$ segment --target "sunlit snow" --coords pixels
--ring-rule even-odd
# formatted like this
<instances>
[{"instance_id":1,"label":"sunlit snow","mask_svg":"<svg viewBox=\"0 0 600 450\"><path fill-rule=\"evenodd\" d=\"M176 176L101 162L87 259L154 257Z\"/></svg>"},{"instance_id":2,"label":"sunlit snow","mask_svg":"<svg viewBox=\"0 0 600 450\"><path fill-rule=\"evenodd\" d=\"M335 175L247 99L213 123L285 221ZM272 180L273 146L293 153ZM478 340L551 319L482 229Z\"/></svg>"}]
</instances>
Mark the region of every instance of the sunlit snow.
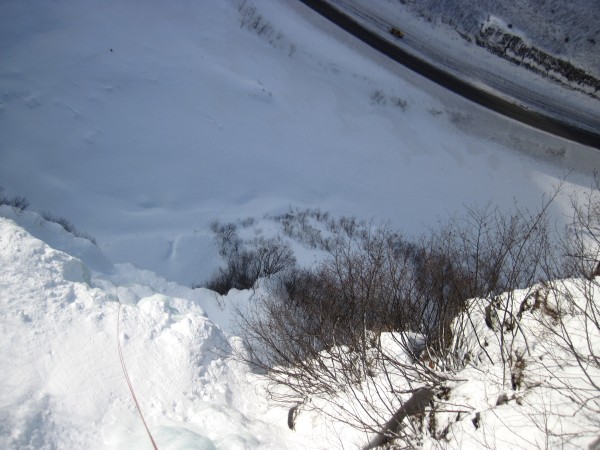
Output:
<instances>
[{"instance_id":1,"label":"sunlit snow","mask_svg":"<svg viewBox=\"0 0 600 450\"><path fill-rule=\"evenodd\" d=\"M34 213L0 205L0 448L151 448L121 369L118 350L119 342L132 384L159 448L241 449L246 448L323 448L364 445L368 437L305 413L294 432L287 428L287 410L267 402L261 378L230 356L240 344L231 318L235 306L252 301L253 292L231 292L225 297L190 285L205 281L221 262L207 224L283 212L292 207L318 207L331 213L389 222L409 234L419 234L438 219L467 205L493 202L504 209L516 204L535 209L550 190L566 177L564 194L554 205L553 216L560 226L569 210L568 193L587 188L599 158L593 150L528 129L468 103L377 55L293 1L175 1L164 2L77 0L26 2L12 0L0 2L0 185L3 196L26 195L33 210L64 216L97 239L98 247ZM465 442L476 444L477 440L465 432Z\"/></svg>"}]
</instances>

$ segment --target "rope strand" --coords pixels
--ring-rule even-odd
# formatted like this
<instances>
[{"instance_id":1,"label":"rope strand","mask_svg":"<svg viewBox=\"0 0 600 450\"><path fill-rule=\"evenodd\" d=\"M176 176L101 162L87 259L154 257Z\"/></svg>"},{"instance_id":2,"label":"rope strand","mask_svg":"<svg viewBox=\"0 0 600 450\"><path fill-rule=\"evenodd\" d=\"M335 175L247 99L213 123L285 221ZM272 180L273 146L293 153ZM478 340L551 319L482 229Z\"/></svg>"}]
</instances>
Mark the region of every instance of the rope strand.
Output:
<instances>
[{"instance_id":1,"label":"rope strand","mask_svg":"<svg viewBox=\"0 0 600 450\"><path fill-rule=\"evenodd\" d=\"M125 363L121 346L120 337L120 320L121 304L120 301L118 306L117 321L117 337L119 356L123 372L136 407L148 435L153 446L154 450L159 450L150 431L148 427L141 409L135 394L133 388L131 381L129 377Z\"/></svg>"}]
</instances>

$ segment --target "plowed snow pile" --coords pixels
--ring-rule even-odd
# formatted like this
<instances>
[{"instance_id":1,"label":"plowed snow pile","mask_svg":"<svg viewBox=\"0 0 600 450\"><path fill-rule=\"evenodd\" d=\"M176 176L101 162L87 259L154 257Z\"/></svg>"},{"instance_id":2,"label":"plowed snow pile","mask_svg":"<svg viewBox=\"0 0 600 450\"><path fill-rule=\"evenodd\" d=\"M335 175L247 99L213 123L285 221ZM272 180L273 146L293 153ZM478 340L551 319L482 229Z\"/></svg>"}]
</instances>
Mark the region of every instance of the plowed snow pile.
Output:
<instances>
[{"instance_id":1,"label":"plowed snow pile","mask_svg":"<svg viewBox=\"0 0 600 450\"><path fill-rule=\"evenodd\" d=\"M0 290L1 294L0 325L3 338L0 343L0 448L148 448L150 443L134 405L119 360L119 342L134 391L159 448L286 448L280 433L285 425L285 414L279 414L279 424L271 423L265 414L265 401L257 397L246 368L230 359L232 340L206 316L201 305L216 306L215 294L205 290L193 291L127 265L113 267L109 273L91 272L86 263L37 239L10 219L0 218ZM101 258L88 241L76 238L33 213L14 213L2 206L3 213L62 242L63 248L75 250L87 246L89 260Z\"/></svg>"}]
</instances>

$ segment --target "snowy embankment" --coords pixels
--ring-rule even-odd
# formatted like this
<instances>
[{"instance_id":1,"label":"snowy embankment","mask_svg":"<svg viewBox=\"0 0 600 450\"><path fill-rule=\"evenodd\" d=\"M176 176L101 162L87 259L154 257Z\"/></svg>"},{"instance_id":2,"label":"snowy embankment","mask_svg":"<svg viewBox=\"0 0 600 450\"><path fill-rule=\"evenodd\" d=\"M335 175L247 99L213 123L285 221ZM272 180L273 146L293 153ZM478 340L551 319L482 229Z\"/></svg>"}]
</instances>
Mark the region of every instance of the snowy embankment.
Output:
<instances>
[{"instance_id":1,"label":"snowy embankment","mask_svg":"<svg viewBox=\"0 0 600 450\"><path fill-rule=\"evenodd\" d=\"M472 300L468 311L455 321L455 332L465 339L455 339L455 354L463 359L464 368L452 376L429 419L430 433L450 448L597 448L600 443L600 366L598 358L600 351L599 293L597 279L568 279L507 293L491 301L484 299ZM437 440L429 439L427 448L436 448ZM458 334L459 323L464 332Z\"/></svg>"},{"instance_id":2,"label":"snowy embankment","mask_svg":"<svg viewBox=\"0 0 600 450\"><path fill-rule=\"evenodd\" d=\"M231 221L250 216L281 214L291 206L390 222L408 233L417 234L447 212L492 200L501 207L511 207L515 199L531 207L573 167L588 171L600 166L598 152L528 129L474 105L389 62L294 1L183 1L145 3L110 0L62 0L50 3L0 2L0 186L5 196L24 195L35 210L53 212L94 236L103 252L115 263L131 263L186 285L205 282L220 262L208 228L212 220ZM589 185L587 177L575 172L568 178L574 189Z\"/></svg>"},{"instance_id":3,"label":"snowy embankment","mask_svg":"<svg viewBox=\"0 0 600 450\"><path fill-rule=\"evenodd\" d=\"M0 360L4 369L0 375L0 448L151 448L120 363L119 347L136 397L158 448L242 449L247 448L356 448L368 444L377 434L360 432L351 427L352 420L337 413L336 405L365 419L390 416L383 397L366 408L359 400L372 397L377 388L391 382L397 391L384 395L405 402L411 395L406 391L429 385L426 379L408 381L393 369L377 365L369 382L345 387L337 396L314 397L298 408L294 432L287 429L287 410L267 402L263 380L231 355L242 346L231 325L231 314L236 306L252 300L252 292L233 291L225 298L205 289L189 289L128 264L112 266L96 246L33 213L2 206L0 210L0 285L2 293ZM435 387L436 395L419 420L422 433L414 434L414 417L405 419L403 435L426 448L535 448L565 444L586 447L599 438L598 408L600 373L597 357L600 350L595 283L590 280L567 280L553 286L540 286L499 296L492 302L483 299L473 300L467 313L455 320L455 333L463 337L453 345L454 367L429 366L446 381ZM396 334L381 333L382 350L407 366L411 361Z\"/></svg>"},{"instance_id":4,"label":"snowy embankment","mask_svg":"<svg viewBox=\"0 0 600 450\"><path fill-rule=\"evenodd\" d=\"M35 213L18 212L4 205L0 210L0 284L2 294L0 360L3 369L0 375L0 448L149 448L150 444L136 410L119 361L119 342L135 394L159 448L284 448L285 412L278 415L274 424L266 413L265 401L257 395L247 369L229 357L237 341L229 336L205 314L205 309L219 315L215 294L204 289L191 290L129 265L111 266L99 250L88 241L73 237L56 224L47 222ZM34 237L25 228L54 244L61 251Z\"/></svg>"}]
</instances>

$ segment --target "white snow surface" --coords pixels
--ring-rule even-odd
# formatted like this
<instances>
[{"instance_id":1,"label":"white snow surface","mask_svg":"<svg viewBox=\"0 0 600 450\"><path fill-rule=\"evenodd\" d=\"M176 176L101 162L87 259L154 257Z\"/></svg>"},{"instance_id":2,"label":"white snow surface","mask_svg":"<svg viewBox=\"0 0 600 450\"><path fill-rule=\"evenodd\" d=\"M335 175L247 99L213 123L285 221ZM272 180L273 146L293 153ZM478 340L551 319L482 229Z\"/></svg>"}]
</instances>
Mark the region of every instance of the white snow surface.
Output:
<instances>
[{"instance_id":1,"label":"white snow surface","mask_svg":"<svg viewBox=\"0 0 600 450\"><path fill-rule=\"evenodd\" d=\"M522 206L537 206L542 196L572 168L589 172L600 166L598 152L535 131L471 104L380 56L295 1L186 1L154 2L103 0L59 0L48 3L11 0L0 3L0 184L6 196L24 195L34 209L62 216L96 238L104 253L115 263L131 263L187 285L204 282L219 262L207 225L216 218L223 221L283 212L289 207L319 207L332 213L390 222L410 234L419 233L439 217L468 205L493 201L505 209L516 199ZM578 173L569 176L569 184L588 186L588 179Z\"/></svg>"},{"instance_id":2,"label":"white snow surface","mask_svg":"<svg viewBox=\"0 0 600 450\"><path fill-rule=\"evenodd\" d=\"M0 359L3 369L0 375L0 448L151 448L126 383L119 359L119 342L132 386L157 445L161 449L182 449L297 448L293 438L287 438L286 411L269 417L265 400L258 394L260 387L243 364L233 361L229 356L237 341L206 316L203 306L219 315L214 293L203 289L192 290L169 282L154 274L129 265L115 266L107 273L93 271L83 261L36 238L11 219L0 218L0 288L2 293ZM45 228L49 240L62 241L63 250L78 253L81 241L33 213L19 213L17 220L35 228ZM97 254L85 259L97 260ZM247 301L249 293L241 295Z\"/></svg>"},{"instance_id":3,"label":"white snow surface","mask_svg":"<svg viewBox=\"0 0 600 450\"><path fill-rule=\"evenodd\" d=\"M0 342L0 448L120 448L143 449L152 448L126 382L126 373L154 440L160 449L290 449L361 448L373 437L336 420L335 401L349 409L365 395L372 399L373 388L391 382L399 392L409 388L408 381L391 371L335 398L311 398L311 404L326 411L326 416L301 407L294 432L287 428L287 408L267 401L265 380L231 355L234 349L243 349L231 321L234 310L254 301L252 291L231 291L225 298L205 289L191 289L125 263L94 270L87 264L105 260L99 251L81 251L85 242L35 214L2 206L0 221L0 328L3 338ZM492 303L498 312L490 328L484 307L490 300L472 300L469 318L462 321L466 338L455 345L468 361L463 369L447 372L449 394L436 400L435 422L428 426L422 441L423 448L586 448L597 440L600 424L597 417L600 368L589 359L600 351L600 332L586 316L586 298L598 302L597 284L587 280L567 280L557 283L557 294L540 285L499 297ZM388 354L396 354L399 360L410 360L391 335L383 333L381 341ZM504 332L505 345L499 345L504 311L519 322L512 334ZM516 364L502 363L509 355L522 357L522 375L516 388L513 382ZM564 348L566 331L584 357L578 361ZM32 235L32 231L61 246L61 251ZM418 342L418 334L407 337Z\"/></svg>"},{"instance_id":4,"label":"white snow surface","mask_svg":"<svg viewBox=\"0 0 600 450\"><path fill-rule=\"evenodd\" d=\"M457 347L469 361L448 385L451 390L437 418L437 432L448 426L447 440L442 446L448 448L533 448L584 448L595 449L600 443L600 429L598 388L600 380L600 366L591 362L600 349L600 331L597 320L599 292L597 280L568 279L503 294L491 302L481 299L472 299L467 313L458 318L457 323L462 317L466 338ZM436 448L441 445L437 440L428 439L423 448ZM567 342L584 356L578 360ZM486 312L486 305L491 305L492 314ZM509 321L515 328L510 331Z\"/></svg>"}]
</instances>

